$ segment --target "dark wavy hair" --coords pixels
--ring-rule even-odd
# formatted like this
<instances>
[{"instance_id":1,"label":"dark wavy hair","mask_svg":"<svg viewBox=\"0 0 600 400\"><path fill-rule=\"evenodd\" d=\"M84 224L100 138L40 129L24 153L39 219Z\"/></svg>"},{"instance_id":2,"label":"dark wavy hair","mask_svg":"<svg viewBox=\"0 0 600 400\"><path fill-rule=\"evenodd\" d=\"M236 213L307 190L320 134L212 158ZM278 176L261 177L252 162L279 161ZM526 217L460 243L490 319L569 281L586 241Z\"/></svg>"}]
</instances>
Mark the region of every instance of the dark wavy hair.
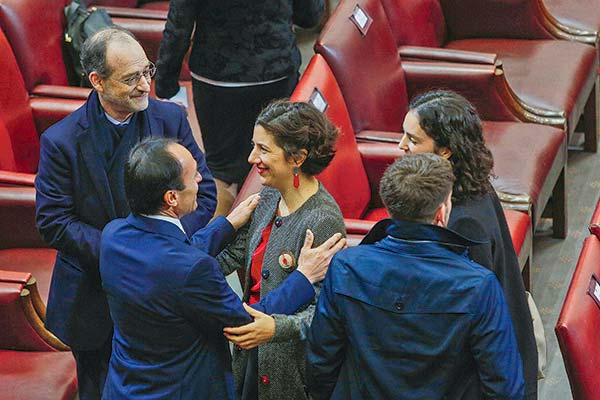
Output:
<instances>
[{"instance_id":1,"label":"dark wavy hair","mask_svg":"<svg viewBox=\"0 0 600 400\"><path fill-rule=\"evenodd\" d=\"M338 130L328 119L324 114L311 104L303 102L293 102L285 100L275 100L264 108L256 120L256 124L262 127L274 137L276 144L284 150L287 157L298 157L302 149L307 150L307 157L299 169L309 175L315 175L320 173L329 165L335 154L335 145L338 135Z\"/></svg>"},{"instance_id":2,"label":"dark wavy hair","mask_svg":"<svg viewBox=\"0 0 600 400\"><path fill-rule=\"evenodd\" d=\"M434 140L437 147L447 147L452 153L450 159L456 179L453 188L453 201L459 201L488 193L493 189L490 182L493 166L493 156L485 144L482 131L481 121L473 105L462 96L454 92L445 90L436 90L419 95L413 99L408 109L417 116L421 128Z\"/></svg>"}]
</instances>

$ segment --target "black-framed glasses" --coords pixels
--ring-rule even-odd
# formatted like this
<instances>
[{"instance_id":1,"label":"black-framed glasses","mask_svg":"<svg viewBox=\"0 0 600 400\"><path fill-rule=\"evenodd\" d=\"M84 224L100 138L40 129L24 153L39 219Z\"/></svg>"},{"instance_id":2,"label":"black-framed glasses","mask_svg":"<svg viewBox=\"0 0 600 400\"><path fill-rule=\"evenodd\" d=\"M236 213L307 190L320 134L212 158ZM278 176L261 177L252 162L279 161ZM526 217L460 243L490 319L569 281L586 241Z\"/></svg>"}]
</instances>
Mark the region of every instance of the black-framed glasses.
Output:
<instances>
[{"instance_id":1,"label":"black-framed glasses","mask_svg":"<svg viewBox=\"0 0 600 400\"><path fill-rule=\"evenodd\" d=\"M155 64L149 61L145 69L141 72L136 73L127 78L123 79L115 80L128 86L132 87L136 86L139 82L142 76L148 81L152 79L156 73L156 68Z\"/></svg>"}]
</instances>

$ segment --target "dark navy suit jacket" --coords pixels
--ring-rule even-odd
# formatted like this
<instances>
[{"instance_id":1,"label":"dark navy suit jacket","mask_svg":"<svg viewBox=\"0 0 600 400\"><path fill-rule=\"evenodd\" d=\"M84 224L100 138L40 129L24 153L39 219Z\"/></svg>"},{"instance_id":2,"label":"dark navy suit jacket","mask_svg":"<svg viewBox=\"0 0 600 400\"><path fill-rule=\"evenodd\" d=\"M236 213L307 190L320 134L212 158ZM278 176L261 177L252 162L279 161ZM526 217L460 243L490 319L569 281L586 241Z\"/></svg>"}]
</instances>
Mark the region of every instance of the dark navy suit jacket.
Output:
<instances>
[{"instance_id":1,"label":"dark navy suit jacket","mask_svg":"<svg viewBox=\"0 0 600 400\"><path fill-rule=\"evenodd\" d=\"M79 350L88 350L98 348L108 339L112 329L106 298L101 288L98 265L101 231L108 222L118 217L110 194L108 179L102 156L96 149L96 137L106 133L91 125L88 107L91 97L81 108L47 130L41 137L41 151L39 168L35 183L36 188L37 226L44 240L58 251L52 279L46 317L46 326L58 337L73 348ZM216 205L216 188L202 153L194 140L183 109L174 104L150 99L145 115L148 131L142 133L142 137L154 136L171 138L178 141L190 151L197 162L203 181L199 184L198 201L198 210L181 221L187 231L192 233L205 225L213 215ZM97 102L97 93L93 91L91 95Z\"/></svg>"},{"instance_id":2,"label":"dark navy suit jacket","mask_svg":"<svg viewBox=\"0 0 600 400\"><path fill-rule=\"evenodd\" d=\"M103 231L100 259L100 270L103 287L107 295L114 326L112 355L103 395L104 399L234 399L234 394L229 347L223 333L223 327L245 324L252 320L243 308L239 298L227 284L220 266L212 256L220 252L229 239L236 233L224 217L219 217L205 228L199 231L190 239L173 223L141 216L130 216L125 219L118 219L109 223ZM312 286L305 280L287 279L281 291L268 294L272 301L264 301L252 306L262 312L291 314L314 297ZM289 290L296 290L296 296L289 296Z\"/></svg>"}]
</instances>

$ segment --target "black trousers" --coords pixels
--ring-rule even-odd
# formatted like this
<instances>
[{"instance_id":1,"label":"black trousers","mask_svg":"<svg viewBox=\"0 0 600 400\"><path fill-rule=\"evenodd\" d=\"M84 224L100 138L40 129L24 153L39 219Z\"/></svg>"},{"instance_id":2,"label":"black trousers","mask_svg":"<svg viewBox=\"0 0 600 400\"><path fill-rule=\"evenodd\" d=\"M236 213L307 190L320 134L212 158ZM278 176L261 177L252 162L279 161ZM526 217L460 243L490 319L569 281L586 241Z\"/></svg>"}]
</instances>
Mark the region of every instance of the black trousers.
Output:
<instances>
[{"instance_id":1,"label":"black trousers","mask_svg":"<svg viewBox=\"0 0 600 400\"><path fill-rule=\"evenodd\" d=\"M298 74L296 73L283 80L269 84L244 87L222 87L212 85L193 79L193 95L195 108L202 134L207 164L214 177L227 183L243 183L250 168L247 159L252 149L251 142L255 120L260 112L271 100L289 97L293 91L298 81Z\"/></svg>"},{"instance_id":2,"label":"black trousers","mask_svg":"<svg viewBox=\"0 0 600 400\"><path fill-rule=\"evenodd\" d=\"M79 400L101 400L103 389L107 374L112 347L112 334L107 341L98 349L84 351L72 350L76 362L79 396Z\"/></svg>"}]
</instances>

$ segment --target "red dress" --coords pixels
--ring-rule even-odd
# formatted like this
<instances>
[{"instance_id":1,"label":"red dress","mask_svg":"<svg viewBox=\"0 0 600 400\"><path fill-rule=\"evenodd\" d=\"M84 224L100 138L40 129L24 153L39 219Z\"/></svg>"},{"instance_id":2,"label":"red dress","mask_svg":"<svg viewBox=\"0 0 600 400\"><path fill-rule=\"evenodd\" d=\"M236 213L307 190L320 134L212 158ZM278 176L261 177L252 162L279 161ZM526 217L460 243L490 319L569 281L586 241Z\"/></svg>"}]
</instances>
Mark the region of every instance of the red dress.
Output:
<instances>
[{"instance_id":1,"label":"red dress","mask_svg":"<svg viewBox=\"0 0 600 400\"><path fill-rule=\"evenodd\" d=\"M261 236L261 240L259 244L252 255L251 270L250 276L252 285L250 289L250 293L249 304L253 304L260 301L260 290L262 275L262 266L265 253L268 242L272 230L274 219L263 229Z\"/></svg>"}]
</instances>

